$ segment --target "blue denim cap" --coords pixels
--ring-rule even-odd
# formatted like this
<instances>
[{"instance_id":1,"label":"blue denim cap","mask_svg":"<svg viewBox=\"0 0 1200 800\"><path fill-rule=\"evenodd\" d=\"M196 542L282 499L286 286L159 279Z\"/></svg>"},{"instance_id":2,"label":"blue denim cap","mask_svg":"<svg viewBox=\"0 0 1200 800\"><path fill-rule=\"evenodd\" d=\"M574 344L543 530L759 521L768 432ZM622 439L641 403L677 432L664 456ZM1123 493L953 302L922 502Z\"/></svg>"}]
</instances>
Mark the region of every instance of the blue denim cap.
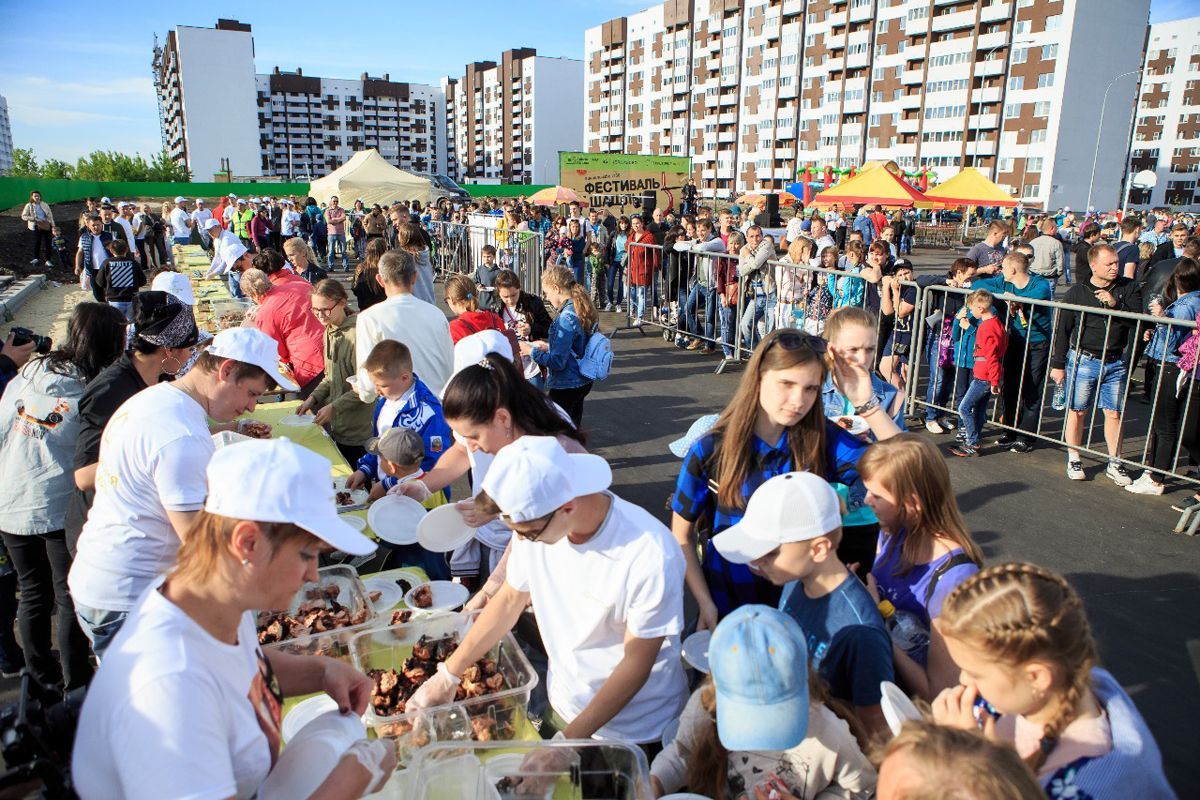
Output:
<instances>
[{"instance_id":1,"label":"blue denim cap","mask_svg":"<svg viewBox=\"0 0 1200 800\"><path fill-rule=\"evenodd\" d=\"M809 718L808 655L803 631L795 620L786 614L764 605L746 605L735 610L718 624L709 645L709 664L716 691L717 728L720 741L728 751L784 751L799 745L806 736Z\"/></svg>"},{"instance_id":2,"label":"blue denim cap","mask_svg":"<svg viewBox=\"0 0 1200 800\"><path fill-rule=\"evenodd\" d=\"M692 424L685 435L669 444L668 448L672 454L681 459L685 458L692 447L698 440L711 430L719 418L717 414L701 416Z\"/></svg>"}]
</instances>

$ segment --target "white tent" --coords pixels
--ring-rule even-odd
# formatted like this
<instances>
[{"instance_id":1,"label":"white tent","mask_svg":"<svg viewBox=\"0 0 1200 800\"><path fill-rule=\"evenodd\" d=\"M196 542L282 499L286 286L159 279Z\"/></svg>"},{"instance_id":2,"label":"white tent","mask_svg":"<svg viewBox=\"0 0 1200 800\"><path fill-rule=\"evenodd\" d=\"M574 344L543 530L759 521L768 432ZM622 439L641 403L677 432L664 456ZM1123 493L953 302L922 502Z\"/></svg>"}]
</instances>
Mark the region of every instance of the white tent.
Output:
<instances>
[{"instance_id":1,"label":"white tent","mask_svg":"<svg viewBox=\"0 0 1200 800\"><path fill-rule=\"evenodd\" d=\"M400 169L392 165L373 148L356 153L349 161L331 173L310 183L309 194L320 203L326 203L331 196L337 195L342 206L350 208L356 199L362 199L368 207L375 203L386 206L392 202L418 200L427 205L435 196L432 181Z\"/></svg>"}]
</instances>

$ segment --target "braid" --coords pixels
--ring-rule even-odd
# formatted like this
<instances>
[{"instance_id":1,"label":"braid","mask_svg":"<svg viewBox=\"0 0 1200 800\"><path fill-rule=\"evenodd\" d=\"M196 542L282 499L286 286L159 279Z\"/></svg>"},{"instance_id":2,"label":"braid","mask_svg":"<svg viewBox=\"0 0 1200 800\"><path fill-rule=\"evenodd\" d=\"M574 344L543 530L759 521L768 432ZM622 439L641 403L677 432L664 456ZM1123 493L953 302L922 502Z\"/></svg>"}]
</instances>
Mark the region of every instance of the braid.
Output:
<instances>
[{"instance_id":1,"label":"braid","mask_svg":"<svg viewBox=\"0 0 1200 800\"><path fill-rule=\"evenodd\" d=\"M1091 671L1097 660L1095 646L1080 597L1060 574L1031 564L1008 563L986 568L962 583L947 596L937 623L942 635L973 646L986 656L1013 666L1040 658L1053 666L1056 685L1053 690L1059 703L1055 717L1045 726L1038 750L1025 760L1036 771L1055 747L1063 730L1074 720L1085 697L1091 689Z\"/></svg>"}]
</instances>

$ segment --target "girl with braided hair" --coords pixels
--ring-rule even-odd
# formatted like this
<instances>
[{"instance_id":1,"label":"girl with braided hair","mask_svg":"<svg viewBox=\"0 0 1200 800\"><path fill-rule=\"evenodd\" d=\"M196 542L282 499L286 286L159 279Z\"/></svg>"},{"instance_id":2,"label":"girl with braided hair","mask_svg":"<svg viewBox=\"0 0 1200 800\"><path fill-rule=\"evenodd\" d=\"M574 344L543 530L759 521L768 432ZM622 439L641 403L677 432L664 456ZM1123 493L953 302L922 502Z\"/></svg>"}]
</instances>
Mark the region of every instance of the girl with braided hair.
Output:
<instances>
[{"instance_id":1,"label":"girl with braided hair","mask_svg":"<svg viewBox=\"0 0 1200 800\"><path fill-rule=\"evenodd\" d=\"M961 584L947 597L935 624L960 672L960 685L943 691L933 703L933 717L938 724L974 730L980 726L987 737L1010 744L1034 771L1050 797L1095 798L1175 798L1163 774L1160 751L1135 706L1110 673L1097 667L1096 648L1080 598L1063 577L1047 569L1025 563L1009 563L986 568ZM999 716L978 710L986 707L983 697Z\"/></svg>"}]
</instances>

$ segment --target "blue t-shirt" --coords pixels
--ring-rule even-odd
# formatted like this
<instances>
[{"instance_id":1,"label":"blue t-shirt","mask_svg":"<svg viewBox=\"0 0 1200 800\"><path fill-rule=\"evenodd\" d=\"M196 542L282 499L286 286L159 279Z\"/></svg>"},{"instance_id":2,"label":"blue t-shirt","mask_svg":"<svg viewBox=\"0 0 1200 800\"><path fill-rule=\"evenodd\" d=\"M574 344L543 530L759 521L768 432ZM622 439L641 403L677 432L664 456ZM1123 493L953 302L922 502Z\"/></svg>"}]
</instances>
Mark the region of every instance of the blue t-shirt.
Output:
<instances>
[{"instance_id":1,"label":"blue t-shirt","mask_svg":"<svg viewBox=\"0 0 1200 800\"><path fill-rule=\"evenodd\" d=\"M810 659L828 685L833 696L857 706L875 706L881 701L880 682L894 680L891 640L875 603L867 590L857 578L847 573L846 579L833 591L819 598L809 598L798 580L786 585L779 609L795 619L805 633Z\"/></svg>"},{"instance_id":2,"label":"blue t-shirt","mask_svg":"<svg viewBox=\"0 0 1200 800\"><path fill-rule=\"evenodd\" d=\"M931 620L939 615L945 597L961 583L979 571L979 566L971 562L953 564L947 568L948 562L964 560L965 554L961 548L957 548L927 564L915 564L906 572L895 575L906 534L903 530L894 536L881 531L878 542L876 559L871 571L876 580L880 598L890 601L896 610L894 624L899 624L906 615L908 622L924 631L924 637L911 640L904 651L919 664L925 667L927 660Z\"/></svg>"}]
</instances>

